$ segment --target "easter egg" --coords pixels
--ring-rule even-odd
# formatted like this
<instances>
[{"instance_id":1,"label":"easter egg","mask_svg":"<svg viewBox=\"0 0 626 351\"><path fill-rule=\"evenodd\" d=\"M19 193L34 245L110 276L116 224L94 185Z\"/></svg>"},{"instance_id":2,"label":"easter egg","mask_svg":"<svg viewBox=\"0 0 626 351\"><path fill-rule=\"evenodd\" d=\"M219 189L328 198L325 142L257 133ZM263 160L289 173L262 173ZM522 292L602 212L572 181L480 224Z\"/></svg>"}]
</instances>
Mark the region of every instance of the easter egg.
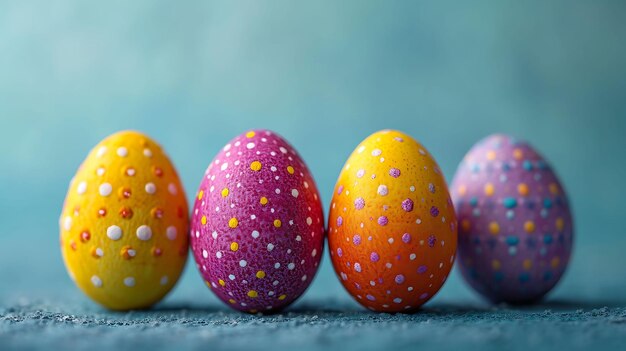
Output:
<instances>
[{"instance_id":1,"label":"easter egg","mask_svg":"<svg viewBox=\"0 0 626 351\"><path fill-rule=\"evenodd\" d=\"M328 234L331 258L335 271L346 290L362 305L374 311L398 312L415 310L435 295L447 278L454 261L457 242L456 217L445 180L436 162L424 146L406 134L392 130L385 130L373 134L364 140L349 157L338 178L331 203Z\"/></svg>"},{"instance_id":2,"label":"easter egg","mask_svg":"<svg viewBox=\"0 0 626 351\"><path fill-rule=\"evenodd\" d=\"M132 131L123 131L107 137L92 150L81 165L70 184L60 219L60 241L62 254L68 273L82 291L99 304L114 310L122 310L146 308L161 300L176 283L186 262L188 249L188 207L183 188L173 165L159 145L146 135Z\"/></svg>"},{"instance_id":3,"label":"easter egg","mask_svg":"<svg viewBox=\"0 0 626 351\"><path fill-rule=\"evenodd\" d=\"M477 143L467 154L458 168L451 187L460 227L459 232L459 258L462 275L475 290L493 302L526 303L537 301L555 286L567 266L572 248L573 232L572 219L566 194L557 176L543 157L528 144L505 135L492 135Z\"/></svg>"},{"instance_id":4,"label":"easter egg","mask_svg":"<svg viewBox=\"0 0 626 351\"><path fill-rule=\"evenodd\" d=\"M307 167L294 148L281 137L273 132L265 130L252 130L236 137L224 146L209 165L198 189L191 219L191 247L199 270L206 284L221 300L234 309L251 313L276 311L290 304L302 294L311 282L317 270L322 254L324 238L324 226L322 206L316 185Z\"/></svg>"}]
</instances>

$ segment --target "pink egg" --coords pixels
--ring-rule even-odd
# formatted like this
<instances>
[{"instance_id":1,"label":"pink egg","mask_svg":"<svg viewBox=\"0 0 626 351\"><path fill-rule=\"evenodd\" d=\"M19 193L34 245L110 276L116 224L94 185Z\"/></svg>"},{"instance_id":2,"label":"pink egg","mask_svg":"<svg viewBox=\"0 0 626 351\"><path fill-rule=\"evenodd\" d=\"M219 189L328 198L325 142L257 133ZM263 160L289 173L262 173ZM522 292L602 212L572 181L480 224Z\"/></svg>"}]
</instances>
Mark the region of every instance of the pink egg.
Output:
<instances>
[{"instance_id":1,"label":"pink egg","mask_svg":"<svg viewBox=\"0 0 626 351\"><path fill-rule=\"evenodd\" d=\"M324 233L323 211L317 187L307 167L293 147L277 134L264 130L252 130L231 140L213 160L206 171L197 193L191 221L191 247L199 270L207 285L223 301L233 308L243 311L253 313L284 308L300 296L310 284L318 268L323 249Z\"/></svg>"}]
</instances>

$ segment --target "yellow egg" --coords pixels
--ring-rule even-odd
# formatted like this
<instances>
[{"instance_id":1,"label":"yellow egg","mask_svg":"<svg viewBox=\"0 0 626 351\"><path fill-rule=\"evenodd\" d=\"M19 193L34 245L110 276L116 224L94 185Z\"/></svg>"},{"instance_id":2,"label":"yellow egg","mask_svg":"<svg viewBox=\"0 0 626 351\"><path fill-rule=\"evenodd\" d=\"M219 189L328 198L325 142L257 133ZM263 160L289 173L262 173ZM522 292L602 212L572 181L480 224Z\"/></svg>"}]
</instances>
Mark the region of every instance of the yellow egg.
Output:
<instances>
[{"instance_id":1,"label":"yellow egg","mask_svg":"<svg viewBox=\"0 0 626 351\"><path fill-rule=\"evenodd\" d=\"M188 206L182 185L173 165L157 143L144 134L132 131L123 131L110 136L97 145L89 154L70 183L60 220L61 249L68 273L82 291L98 303L110 309L119 310L146 308L161 300L176 283L186 262L188 250Z\"/></svg>"}]
</instances>

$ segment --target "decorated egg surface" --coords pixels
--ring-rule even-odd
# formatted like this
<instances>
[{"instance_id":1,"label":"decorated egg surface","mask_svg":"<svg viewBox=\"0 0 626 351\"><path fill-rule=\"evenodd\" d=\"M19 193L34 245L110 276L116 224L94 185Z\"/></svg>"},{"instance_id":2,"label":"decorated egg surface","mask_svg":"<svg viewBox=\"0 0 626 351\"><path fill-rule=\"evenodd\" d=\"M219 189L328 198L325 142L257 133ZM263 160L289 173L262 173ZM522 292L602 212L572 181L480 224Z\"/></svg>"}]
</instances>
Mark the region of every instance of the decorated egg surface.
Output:
<instances>
[{"instance_id":1,"label":"decorated egg surface","mask_svg":"<svg viewBox=\"0 0 626 351\"><path fill-rule=\"evenodd\" d=\"M457 242L456 218L445 180L437 164L426 148L409 136L399 131L385 130L372 134L360 144L348 159L340 174L335 187L330 210L328 235L331 258L335 270L346 290L361 304L371 310L393 312L414 310L430 299L441 287L447 278L454 261Z\"/></svg>"},{"instance_id":2,"label":"decorated egg surface","mask_svg":"<svg viewBox=\"0 0 626 351\"><path fill-rule=\"evenodd\" d=\"M473 288L488 299L495 302L526 303L536 301L554 287L561 277L568 263L572 247L573 225L566 194L556 175L544 158L528 144L505 135L492 135L479 142L468 152L457 171L452 184L452 193L460 225L459 234L459 260L462 274Z\"/></svg>"},{"instance_id":3,"label":"decorated egg surface","mask_svg":"<svg viewBox=\"0 0 626 351\"><path fill-rule=\"evenodd\" d=\"M177 281L186 261L188 249L188 208L183 188L173 165L158 144L146 135L132 131L123 131L107 137L92 150L82 164L70 184L60 219L60 241L62 253L68 273L82 291L98 303L108 308L118 310L136 309L149 307L164 297Z\"/></svg>"},{"instance_id":4,"label":"decorated egg surface","mask_svg":"<svg viewBox=\"0 0 626 351\"><path fill-rule=\"evenodd\" d=\"M322 254L324 238L324 221L320 197L314 181L305 164L293 147L277 134L266 130L253 130L236 137L225 146L212 161L205 173L197 193L191 221L191 246L199 270L207 286L225 303L235 309L252 313L278 310L288 305L300 296L311 282L317 270Z\"/></svg>"}]
</instances>

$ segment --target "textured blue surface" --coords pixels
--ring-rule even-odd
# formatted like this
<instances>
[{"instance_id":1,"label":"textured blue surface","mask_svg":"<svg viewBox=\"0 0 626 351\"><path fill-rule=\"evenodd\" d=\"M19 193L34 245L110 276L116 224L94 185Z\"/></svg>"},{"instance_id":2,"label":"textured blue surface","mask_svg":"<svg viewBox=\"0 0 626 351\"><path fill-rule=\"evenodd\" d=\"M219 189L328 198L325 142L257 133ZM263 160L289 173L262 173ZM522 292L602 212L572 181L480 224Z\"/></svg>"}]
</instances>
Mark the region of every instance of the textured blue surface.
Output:
<instances>
[{"instance_id":1,"label":"textured blue surface","mask_svg":"<svg viewBox=\"0 0 626 351\"><path fill-rule=\"evenodd\" d=\"M0 1L0 346L42 347L70 343L81 346L128 348L155 345L173 350L175 341L194 349L277 346L326 349L341 345L371 349L390 343L400 348L473 346L490 350L505 344L513 349L561 347L608 349L625 341L626 278L624 274L626 170L626 44L626 3L617 1L367 2L220 2L112 1L93 3L62 1ZM269 128L281 133L298 149L316 178L326 207L342 164L359 141L380 128L398 128L416 137L435 155L448 180L466 151L480 138L497 131L528 139L553 164L569 193L576 222L576 240L572 265L545 305L519 310L487 307L465 285L456 272L423 313L410 316L375 315L364 312L345 294L326 259L311 287L290 315L257 318L231 313L209 293L191 264L160 310L124 315L103 312L78 292L65 273L59 251L57 222L68 182L91 147L108 134L121 129L140 129L160 141L175 162L189 195L193 193L210 159L230 138L249 128Z\"/></svg>"}]
</instances>

